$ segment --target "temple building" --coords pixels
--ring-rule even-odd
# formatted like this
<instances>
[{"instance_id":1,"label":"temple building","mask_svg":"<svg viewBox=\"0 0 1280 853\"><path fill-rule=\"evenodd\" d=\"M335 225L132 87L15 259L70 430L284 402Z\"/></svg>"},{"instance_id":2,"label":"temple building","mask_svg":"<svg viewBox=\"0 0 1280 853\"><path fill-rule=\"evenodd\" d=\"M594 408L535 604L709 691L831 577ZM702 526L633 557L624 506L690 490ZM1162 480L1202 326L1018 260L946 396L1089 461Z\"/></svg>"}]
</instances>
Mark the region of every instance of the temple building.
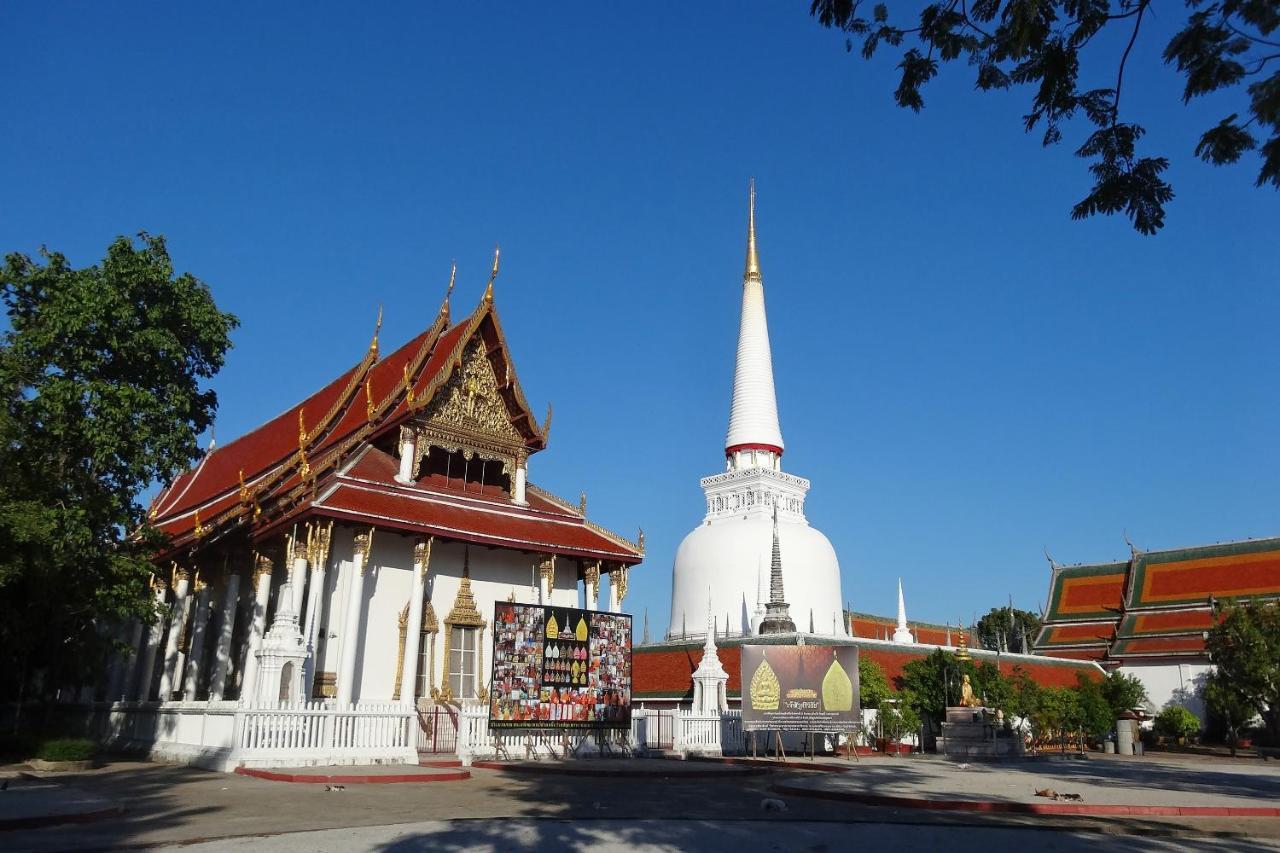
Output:
<instances>
[{"instance_id":1,"label":"temple building","mask_svg":"<svg viewBox=\"0 0 1280 853\"><path fill-rule=\"evenodd\" d=\"M1128 561L1066 566L1053 564L1044 622L1034 647L1037 653L1097 662L1108 669L1117 669L1142 680L1156 709L1172 703L1186 706L1203 717L1204 704L1199 694L1212 664L1205 650L1205 634L1214 625L1213 604L1231 599L1280 600L1280 537L1160 551L1142 551L1132 546Z\"/></svg>"},{"instance_id":2,"label":"temple building","mask_svg":"<svg viewBox=\"0 0 1280 853\"><path fill-rule=\"evenodd\" d=\"M668 639L682 636L690 625L700 633L708 603L727 635L756 635L765 616L774 532L785 556L783 585L793 625L822 635L845 636L839 563L829 540L805 520L804 502L810 481L782 471L784 445L778 416L762 278L755 231L755 183L751 183L746 255L742 289L739 334L728 430L725 442L725 472L700 479L705 496L705 514L701 524L682 540L675 557Z\"/></svg>"},{"instance_id":3,"label":"temple building","mask_svg":"<svg viewBox=\"0 0 1280 853\"><path fill-rule=\"evenodd\" d=\"M159 494L151 509L152 523L170 538L157 562L156 599L171 615L146 631L132 627L133 654L116 662L107 691L109 700L299 702L313 699L352 703L462 700L486 696L494 602L511 600L619 611L626 594L629 570L643 558L643 536L634 542L587 519L585 500L566 502L529 481L530 458L547 447L552 412L539 422L522 392L493 297L499 257L495 254L492 275L477 308L455 323L448 295L425 331L385 356L377 338L354 366L313 394L237 440L215 448Z\"/></svg>"}]
</instances>

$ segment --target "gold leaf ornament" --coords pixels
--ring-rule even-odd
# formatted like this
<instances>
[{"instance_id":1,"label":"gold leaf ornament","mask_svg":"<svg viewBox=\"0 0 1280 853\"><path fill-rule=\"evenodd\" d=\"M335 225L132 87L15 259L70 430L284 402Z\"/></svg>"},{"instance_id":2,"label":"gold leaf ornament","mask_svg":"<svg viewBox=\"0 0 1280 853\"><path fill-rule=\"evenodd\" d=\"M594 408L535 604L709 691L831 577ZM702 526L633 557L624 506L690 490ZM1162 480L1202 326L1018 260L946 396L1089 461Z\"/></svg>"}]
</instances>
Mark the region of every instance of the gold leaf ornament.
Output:
<instances>
[{"instance_id":1,"label":"gold leaf ornament","mask_svg":"<svg viewBox=\"0 0 1280 853\"><path fill-rule=\"evenodd\" d=\"M776 675L765 657L755 670L750 682L749 694L752 708L756 710L775 711L779 709L780 689L780 684Z\"/></svg>"},{"instance_id":2,"label":"gold leaf ornament","mask_svg":"<svg viewBox=\"0 0 1280 853\"><path fill-rule=\"evenodd\" d=\"M823 707L827 711L845 712L852 709L853 701L853 686L850 678L837 659L834 659L823 678L821 690Z\"/></svg>"},{"instance_id":3,"label":"gold leaf ornament","mask_svg":"<svg viewBox=\"0 0 1280 853\"><path fill-rule=\"evenodd\" d=\"M550 639L554 639L558 638L559 632L559 627L554 614L550 616L546 625L546 637Z\"/></svg>"},{"instance_id":4,"label":"gold leaf ornament","mask_svg":"<svg viewBox=\"0 0 1280 853\"><path fill-rule=\"evenodd\" d=\"M575 631L576 639L580 642L585 642L588 640L589 630L584 618L580 616L580 620L576 627Z\"/></svg>"}]
</instances>

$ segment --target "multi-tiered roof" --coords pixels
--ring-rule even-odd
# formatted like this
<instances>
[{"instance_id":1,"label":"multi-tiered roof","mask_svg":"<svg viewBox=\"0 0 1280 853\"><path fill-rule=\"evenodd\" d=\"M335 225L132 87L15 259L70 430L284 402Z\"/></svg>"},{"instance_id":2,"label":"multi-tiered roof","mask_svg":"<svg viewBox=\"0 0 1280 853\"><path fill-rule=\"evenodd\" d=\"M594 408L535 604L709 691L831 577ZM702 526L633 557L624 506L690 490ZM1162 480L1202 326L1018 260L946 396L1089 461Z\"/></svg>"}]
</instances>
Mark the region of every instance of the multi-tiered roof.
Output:
<instances>
[{"instance_id":1,"label":"multi-tiered roof","mask_svg":"<svg viewBox=\"0 0 1280 853\"><path fill-rule=\"evenodd\" d=\"M1161 551L1135 552L1127 562L1054 567L1044 625L1034 646L1037 652L1055 656L1119 662L1143 659L1204 659L1204 633L1214 625L1213 602L1245 598L1280 599L1280 537Z\"/></svg>"},{"instance_id":2,"label":"multi-tiered roof","mask_svg":"<svg viewBox=\"0 0 1280 853\"><path fill-rule=\"evenodd\" d=\"M493 298L492 281L476 310L455 324L451 321L448 296L430 327L388 355L381 356L377 337L359 362L318 391L237 440L210 450L198 464L161 492L151 507L151 522L170 537L168 555L245 535L259 541L306 517L336 519L489 545L630 564L641 561L643 547L586 520L584 510L530 485L524 503L517 502L511 484L517 467L547 445L551 412L541 424L532 413L517 378ZM428 445L461 454L471 473L463 476L422 462ZM405 481L398 477L402 430L413 430L418 437L413 476Z\"/></svg>"}]
</instances>

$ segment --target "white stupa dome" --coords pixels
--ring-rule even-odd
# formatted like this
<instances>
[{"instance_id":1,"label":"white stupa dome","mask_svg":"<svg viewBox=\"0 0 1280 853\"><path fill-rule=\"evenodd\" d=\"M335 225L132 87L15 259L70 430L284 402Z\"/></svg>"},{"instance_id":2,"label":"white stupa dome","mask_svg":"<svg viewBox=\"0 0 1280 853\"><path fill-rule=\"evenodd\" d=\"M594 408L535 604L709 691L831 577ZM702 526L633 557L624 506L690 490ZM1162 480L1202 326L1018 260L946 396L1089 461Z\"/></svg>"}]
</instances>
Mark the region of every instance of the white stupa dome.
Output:
<instances>
[{"instance_id":1,"label":"white stupa dome","mask_svg":"<svg viewBox=\"0 0 1280 853\"><path fill-rule=\"evenodd\" d=\"M762 280L756 246L754 219L754 188L752 184L748 244L730 422L725 449L728 471L701 480L706 497L706 514L701 525L686 536L678 548L673 569L672 609L668 632L670 639L684 636L690 628L699 635L709 602L713 617L731 634L755 634L769 598L773 523L776 508L781 559L782 595L797 631L845 635L839 563L829 540L804 519L804 501L810 481L782 472L781 461L784 446L778 419Z\"/></svg>"}]
</instances>

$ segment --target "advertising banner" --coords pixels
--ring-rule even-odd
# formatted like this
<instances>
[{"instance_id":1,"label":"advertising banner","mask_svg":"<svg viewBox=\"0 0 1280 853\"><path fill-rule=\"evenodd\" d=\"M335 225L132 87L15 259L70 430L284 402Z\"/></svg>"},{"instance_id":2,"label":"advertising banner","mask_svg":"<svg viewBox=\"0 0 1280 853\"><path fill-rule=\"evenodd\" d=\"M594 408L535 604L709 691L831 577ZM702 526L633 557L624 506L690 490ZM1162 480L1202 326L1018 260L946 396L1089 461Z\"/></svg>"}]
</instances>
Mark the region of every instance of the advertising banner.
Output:
<instances>
[{"instance_id":1,"label":"advertising banner","mask_svg":"<svg viewBox=\"0 0 1280 853\"><path fill-rule=\"evenodd\" d=\"M853 730L860 722L858 649L854 646L804 645L800 646L762 645L743 645L741 655L742 716L744 731L840 732Z\"/></svg>"},{"instance_id":2,"label":"advertising banner","mask_svg":"<svg viewBox=\"0 0 1280 853\"><path fill-rule=\"evenodd\" d=\"M629 728L631 715L631 616L571 608L500 602L495 604L493 662L490 690L489 725L493 728Z\"/></svg>"}]
</instances>

